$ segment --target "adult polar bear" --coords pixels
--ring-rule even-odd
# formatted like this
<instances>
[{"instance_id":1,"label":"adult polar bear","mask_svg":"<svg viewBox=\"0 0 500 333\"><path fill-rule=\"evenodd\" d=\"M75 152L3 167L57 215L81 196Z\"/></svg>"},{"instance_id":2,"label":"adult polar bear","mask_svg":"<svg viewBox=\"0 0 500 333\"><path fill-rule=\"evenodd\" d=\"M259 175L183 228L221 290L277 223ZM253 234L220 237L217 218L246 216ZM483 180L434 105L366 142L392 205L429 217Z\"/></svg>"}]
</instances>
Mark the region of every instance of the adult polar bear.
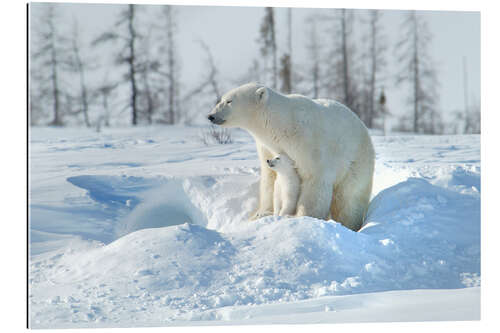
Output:
<instances>
[{"instance_id":1,"label":"adult polar bear","mask_svg":"<svg viewBox=\"0 0 500 333\"><path fill-rule=\"evenodd\" d=\"M371 194L374 166L374 149L367 129L357 116L345 106L337 102L323 99L313 100L300 95L284 95L264 86L254 83L250 83L234 89L225 94L207 117L212 123L226 127L239 127L248 131L255 139L260 160L261 172L259 206L253 218L259 218L273 213L273 192L276 173L267 166L266 161L281 153L287 154L296 164L297 171L301 179L301 187L296 212L296 216L308 216L324 219L330 217L355 231L361 229Z\"/></svg>"}]
</instances>

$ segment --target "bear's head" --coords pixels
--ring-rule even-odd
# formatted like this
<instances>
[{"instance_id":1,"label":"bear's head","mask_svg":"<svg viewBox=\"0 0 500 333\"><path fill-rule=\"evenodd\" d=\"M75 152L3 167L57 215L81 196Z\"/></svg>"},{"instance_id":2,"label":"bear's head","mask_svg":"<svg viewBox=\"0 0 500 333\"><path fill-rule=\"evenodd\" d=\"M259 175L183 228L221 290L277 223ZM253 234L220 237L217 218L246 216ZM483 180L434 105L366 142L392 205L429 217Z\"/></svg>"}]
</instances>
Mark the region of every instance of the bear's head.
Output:
<instances>
[{"instance_id":1,"label":"bear's head","mask_svg":"<svg viewBox=\"0 0 500 333\"><path fill-rule=\"evenodd\" d=\"M283 154L279 154L272 159L270 160L266 160L267 163L269 167L273 170L277 172L283 173L287 173L295 168L295 165L293 161L287 155Z\"/></svg>"},{"instance_id":2,"label":"bear's head","mask_svg":"<svg viewBox=\"0 0 500 333\"><path fill-rule=\"evenodd\" d=\"M255 83L249 83L234 89L225 94L217 104L213 110L208 114L208 120L214 124L226 127L240 127L244 128L255 121L255 117L257 113L267 102L269 94L268 88Z\"/></svg>"}]
</instances>

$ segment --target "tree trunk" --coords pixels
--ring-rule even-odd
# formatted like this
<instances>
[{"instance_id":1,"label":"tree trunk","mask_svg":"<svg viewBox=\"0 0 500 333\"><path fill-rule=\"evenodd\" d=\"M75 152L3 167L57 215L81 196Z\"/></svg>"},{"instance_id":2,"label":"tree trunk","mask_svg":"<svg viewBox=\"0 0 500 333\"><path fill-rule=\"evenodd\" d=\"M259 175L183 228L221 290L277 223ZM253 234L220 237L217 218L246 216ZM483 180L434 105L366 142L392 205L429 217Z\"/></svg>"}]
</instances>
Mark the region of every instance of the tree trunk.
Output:
<instances>
[{"instance_id":1,"label":"tree trunk","mask_svg":"<svg viewBox=\"0 0 500 333\"><path fill-rule=\"evenodd\" d=\"M88 101L87 90L84 81L84 76L83 71L80 71L80 79L82 99L82 111L84 116L84 120L87 127L91 127L88 114Z\"/></svg>"},{"instance_id":2,"label":"tree trunk","mask_svg":"<svg viewBox=\"0 0 500 333\"><path fill-rule=\"evenodd\" d=\"M270 14L269 22L270 26L272 54L273 60L273 88L277 90L277 51L275 33L274 11L273 8L269 8Z\"/></svg>"},{"instance_id":3,"label":"tree trunk","mask_svg":"<svg viewBox=\"0 0 500 333\"><path fill-rule=\"evenodd\" d=\"M315 99L317 99L319 95L320 82L320 75L319 60L320 62L319 46L316 27L316 23L314 19L311 22L311 32L310 39L311 45L310 43L308 47L310 51L310 59L312 63L311 73L312 71L313 97Z\"/></svg>"},{"instance_id":4,"label":"tree trunk","mask_svg":"<svg viewBox=\"0 0 500 333\"><path fill-rule=\"evenodd\" d=\"M288 73L289 73L288 77L287 86L288 90L285 92L290 93L292 92L292 39L292 8L288 8L288 60Z\"/></svg>"},{"instance_id":5,"label":"tree trunk","mask_svg":"<svg viewBox=\"0 0 500 333\"><path fill-rule=\"evenodd\" d=\"M348 65L347 37L346 24L346 9L342 9L341 26L341 32L342 52L343 76L343 80L344 98L345 102L348 107L352 107L352 103L350 91L350 85Z\"/></svg>"},{"instance_id":6,"label":"tree trunk","mask_svg":"<svg viewBox=\"0 0 500 333\"><path fill-rule=\"evenodd\" d=\"M417 22L415 12L413 12L414 33L413 36L413 48L414 78L414 112L413 131L417 134L419 131L419 117L420 89L419 65L418 46L418 35Z\"/></svg>"},{"instance_id":7,"label":"tree trunk","mask_svg":"<svg viewBox=\"0 0 500 333\"><path fill-rule=\"evenodd\" d=\"M51 77L52 83L53 107L54 116L53 121L50 123L55 126L62 126L62 123L60 113L60 109L58 81L58 71L57 73L58 64L55 41L55 30L53 25L53 21L51 19L50 23L51 41L51 67L52 73Z\"/></svg>"},{"instance_id":8,"label":"tree trunk","mask_svg":"<svg viewBox=\"0 0 500 333\"><path fill-rule=\"evenodd\" d=\"M173 125L176 121L175 112L175 88L176 84L175 79L175 65L174 52L173 29L171 6L166 6L167 26L167 43L168 51L167 49L168 61L168 80L169 84L168 91L169 96L168 97L168 123Z\"/></svg>"},{"instance_id":9,"label":"tree trunk","mask_svg":"<svg viewBox=\"0 0 500 333\"><path fill-rule=\"evenodd\" d=\"M134 21L134 5L130 4L129 7L129 16L128 20L129 38L129 48L130 56L128 60L131 86L131 97L132 119L132 125L137 125L138 121L137 98L138 93L135 75L135 45L136 33L133 25Z\"/></svg>"},{"instance_id":10,"label":"tree trunk","mask_svg":"<svg viewBox=\"0 0 500 333\"><path fill-rule=\"evenodd\" d=\"M73 41L73 49L74 51L77 64L77 69L79 73L80 85L81 96L82 110L84 116L84 120L87 127L91 127L88 114L88 97L87 90L85 82L84 69L83 64L80 57L79 52L78 46L76 45L76 41Z\"/></svg>"},{"instance_id":11,"label":"tree trunk","mask_svg":"<svg viewBox=\"0 0 500 333\"><path fill-rule=\"evenodd\" d=\"M376 13L373 13L371 20L371 46L370 50L371 54L371 70L369 92L367 125L368 129L373 127L373 121L375 114L375 91L377 67L377 49L376 40L377 38Z\"/></svg>"}]
</instances>

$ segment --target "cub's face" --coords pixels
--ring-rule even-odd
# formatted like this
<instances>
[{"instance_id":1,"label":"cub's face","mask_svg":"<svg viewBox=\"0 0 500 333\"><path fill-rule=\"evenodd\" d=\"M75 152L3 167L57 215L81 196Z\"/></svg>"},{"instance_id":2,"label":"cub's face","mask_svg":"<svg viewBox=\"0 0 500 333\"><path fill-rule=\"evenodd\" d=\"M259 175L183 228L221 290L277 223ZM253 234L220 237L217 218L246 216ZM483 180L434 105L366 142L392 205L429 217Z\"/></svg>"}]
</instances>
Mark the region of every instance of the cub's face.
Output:
<instances>
[{"instance_id":1,"label":"cub's face","mask_svg":"<svg viewBox=\"0 0 500 333\"><path fill-rule=\"evenodd\" d=\"M276 156L270 160L266 160L267 163L269 167L273 170L277 172L287 172L293 169L294 168L294 164L292 160L290 160L287 156L283 155L278 155Z\"/></svg>"},{"instance_id":2,"label":"cub's face","mask_svg":"<svg viewBox=\"0 0 500 333\"><path fill-rule=\"evenodd\" d=\"M267 163L270 168L275 170L279 168L280 161L280 157L278 156L270 160L266 160Z\"/></svg>"},{"instance_id":3,"label":"cub's face","mask_svg":"<svg viewBox=\"0 0 500 333\"><path fill-rule=\"evenodd\" d=\"M257 108L262 104L264 99L267 95L267 88L254 84L247 84L230 91L223 96L212 111L208 114L208 120L214 124L224 127L240 127L244 128L253 122Z\"/></svg>"}]
</instances>

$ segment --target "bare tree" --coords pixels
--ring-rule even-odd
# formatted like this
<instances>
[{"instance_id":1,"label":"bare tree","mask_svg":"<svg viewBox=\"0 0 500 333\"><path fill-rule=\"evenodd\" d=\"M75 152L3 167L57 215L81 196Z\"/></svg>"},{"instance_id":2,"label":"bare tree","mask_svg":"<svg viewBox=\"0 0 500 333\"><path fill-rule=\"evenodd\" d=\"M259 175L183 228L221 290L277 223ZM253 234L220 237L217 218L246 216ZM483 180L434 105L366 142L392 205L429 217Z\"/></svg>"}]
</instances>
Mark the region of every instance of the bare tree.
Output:
<instances>
[{"instance_id":1,"label":"bare tree","mask_svg":"<svg viewBox=\"0 0 500 333\"><path fill-rule=\"evenodd\" d=\"M272 71L272 76L271 80L272 84L272 88L277 89L277 78L278 74L277 65L277 52L276 37L275 28L274 9L271 7L266 7L264 17L260 27L260 38L261 48L260 50L266 62L266 68L268 65L268 59L270 55L272 63L271 67Z\"/></svg>"},{"instance_id":2,"label":"bare tree","mask_svg":"<svg viewBox=\"0 0 500 333\"><path fill-rule=\"evenodd\" d=\"M464 112L463 116L464 126L463 133L480 133L480 103L475 103L471 109L469 106L469 98L468 81L467 60L465 56L463 58L463 66L464 88Z\"/></svg>"},{"instance_id":3,"label":"bare tree","mask_svg":"<svg viewBox=\"0 0 500 333\"><path fill-rule=\"evenodd\" d=\"M342 63L342 70L343 86L344 100L347 106L351 107L353 103L353 98L351 89L349 67L348 45L347 47L348 40L347 21L346 9L341 9L341 16L340 20L341 26L341 41Z\"/></svg>"},{"instance_id":4,"label":"bare tree","mask_svg":"<svg viewBox=\"0 0 500 333\"><path fill-rule=\"evenodd\" d=\"M39 69L43 66L36 64L35 66L33 57L30 51L29 74L30 72L29 81L29 121L31 126L38 125L45 119L51 116L44 106L51 94L51 87L46 84L46 75Z\"/></svg>"},{"instance_id":5,"label":"bare tree","mask_svg":"<svg viewBox=\"0 0 500 333\"><path fill-rule=\"evenodd\" d=\"M481 132L481 107L480 100L476 99L475 99L469 109L469 112L467 113L468 119L467 121L468 125L467 129L466 134L480 134Z\"/></svg>"},{"instance_id":6,"label":"bare tree","mask_svg":"<svg viewBox=\"0 0 500 333\"><path fill-rule=\"evenodd\" d=\"M66 63L70 71L78 74L79 82L79 91L78 95L79 107L75 113L82 113L84 118L85 126L90 127L91 126L89 118L89 106L91 94L87 85L85 72L89 69L90 65L83 57L81 49L82 49L79 31L78 23L75 18L73 21L73 28L71 42L71 56Z\"/></svg>"},{"instance_id":7,"label":"bare tree","mask_svg":"<svg viewBox=\"0 0 500 333\"><path fill-rule=\"evenodd\" d=\"M308 44L306 45L308 52L308 64L306 72L308 73L307 78L311 81L312 89L312 96L314 99L318 98L321 86L321 71L320 64L322 63L321 58L321 45L318 34L317 27L318 18L316 16L308 17L306 21L309 26L308 37Z\"/></svg>"},{"instance_id":8,"label":"bare tree","mask_svg":"<svg viewBox=\"0 0 500 333\"><path fill-rule=\"evenodd\" d=\"M209 98L213 100L215 104L219 102L221 98L221 93L219 79L219 71L217 67L211 51L208 45L200 39L199 43L206 55L206 64L207 70L206 74L203 79L198 86L186 95L185 100L188 100L196 96L204 94L209 96Z\"/></svg>"},{"instance_id":9,"label":"bare tree","mask_svg":"<svg viewBox=\"0 0 500 333\"><path fill-rule=\"evenodd\" d=\"M159 95L161 89L158 84L155 84L155 76L158 76L160 64L153 54L152 48L150 40L153 26L151 25L144 37L139 40L136 59L136 73L138 77L137 81L138 89L138 94L137 98L140 106L141 113L144 114L148 124L151 125L153 122L153 115L160 104Z\"/></svg>"},{"instance_id":10,"label":"bare tree","mask_svg":"<svg viewBox=\"0 0 500 333\"><path fill-rule=\"evenodd\" d=\"M284 54L281 59L281 67L280 72L279 74L282 81L281 91L284 93L291 93L291 75L292 77L291 68L291 59L289 55L290 54Z\"/></svg>"},{"instance_id":11,"label":"bare tree","mask_svg":"<svg viewBox=\"0 0 500 333\"><path fill-rule=\"evenodd\" d=\"M357 86L355 75L355 71L356 67L354 63L355 58L354 38L352 26L354 19L354 15L352 10L340 9L334 17L333 21L335 25L332 33L334 37L334 46L329 56L330 62L328 74L328 84L329 94L338 98L347 106L360 116L360 111L358 107L359 103L356 92Z\"/></svg>"},{"instance_id":12,"label":"bare tree","mask_svg":"<svg viewBox=\"0 0 500 333\"><path fill-rule=\"evenodd\" d=\"M122 46L116 54L116 63L119 65L126 64L128 68L128 73L125 77L126 81L130 83L130 97L128 106L131 110L132 116L132 125L137 125L139 112L138 105L138 100L139 90L137 80L137 55L136 44L141 37L135 26L136 16L136 5L129 4L120 12L118 20L114 23L114 29L104 33L94 40L93 45L97 45L101 43L120 41L122 42ZM123 27L125 32L123 33L116 32Z\"/></svg>"},{"instance_id":13,"label":"bare tree","mask_svg":"<svg viewBox=\"0 0 500 333\"><path fill-rule=\"evenodd\" d=\"M39 44L35 43L35 49L31 56L31 67L38 66L38 75L32 76L32 79L40 79L41 86L45 86L45 79L50 85L50 89L46 89L42 88L51 98L53 118L49 124L55 126L63 126L61 103L63 95L61 77L61 65L66 54L66 48L67 40L57 31L58 21L58 14L54 4L47 4L40 16L40 23L32 35ZM49 73L43 75L44 68L48 69ZM36 93L32 91L31 96L35 97ZM35 89L35 84L30 86Z\"/></svg>"},{"instance_id":14,"label":"bare tree","mask_svg":"<svg viewBox=\"0 0 500 333\"><path fill-rule=\"evenodd\" d=\"M135 45L137 38L137 33L134 26L135 14L135 6L131 4L128 5L128 10L124 12L124 16L127 18L128 34L129 32L128 42L128 46L129 52L128 57L122 58L122 60L128 63L129 69L129 76L131 87L131 96L132 118L132 125L137 125L138 121L137 117L138 111L137 104L137 100L138 90L136 80L136 58Z\"/></svg>"},{"instance_id":15,"label":"bare tree","mask_svg":"<svg viewBox=\"0 0 500 333\"><path fill-rule=\"evenodd\" d=\"M162 23L159 26L161 32L160 41L160 52L163 56L163 59L159 59L161 66L158 71L166 80L164 92L167 106L161 122L164 122L168 124L175 124L180 120L179 99L179 94L180 84L179 80L180 72L180 64L177 53L177 46L175 38L177 29L175 10L173 6L169 5L163 5L161 12L160 19Z\"/></svg>"},{"instance_id":16,"label":"bare tree","mask_svg":"<svg viewBox=\"0 0 500 333\"><path fill-rule=\"evenodd\" d=\"M455 118L449 126L453 128L452 132L455 134L481 134L481 112L480 102L476 100L472 104L468 106L467 110L460 110L453 113Z\"/></svg>"},{"instance_id":17,"label":"bare tree","mask_svg":"<svg viewBox=\"0 0 500 333\"><path fill-rule=\"evenodd\" d=\"M368 23L369 29L366 38L368 42L369 48L366 56L369 63L369 74L367 94L367 108L366 112L362 112L365 114L365 121L368 128L373 128L375 118L382 115L377 113L377 103L376 101L381 80L380 73L383 72L386 66L386 56L387 46L385 36L382 30L381 20L382 14L379 10L370 10Z\"/></svg>"},{"instance_id":18,"label":"bare tree","mask_svg":"<svg viewBox=\"0 0 500 333\"><path fill-rule=\"evenodd\" d=\"M282 56L280 60L281 64L281 67L279 75L281 79L282 83L281 90L285 93L291 93L292 89L292 8L288 8L287 13L287 27L288 31L287 42L287 50Z\"/></svg>"},{"instance_id":19,"label":"bare tree","mask_svg":"<svg viewBox=\"0 0 500 333\"><path fill-rule=\"evenodd\" d=\"M428 29L426 21L414 11L410 11L406 15L403 21L400 29L401 33L400 39L396 45L397 61L402 66L397 76L396 84L407 83L411 86L411 91L408 102L412 107L413 111L411 128L413 132L433 134L439 133L442 129L442 120L435 106L438 98L437 89L438 85L436 72L429 53L427 49L432 40L432 36ZM400 128L404 127L409 128L401 123Z\"/></svg>"},{"instance_id":20,"label":"bare tree","mask_svg":"<svg viewBox=\"0 0 500 333\"><path fill-rule=\"evenodd\" d=\"M104 122L104 126L109 127L110 125L111 110L110 109L110 102L109 100L115 90L119 84L116 82L113 83L108 81L108 73L106 72L104 79L102 83L95 92L95 97L102 97L102 107L103 113L99 116L98 121L100 127L101 122Z\"/></svg>"},{"instance_id":21,"label":"bare tree","mask_svg":"<svg viewBox=\"0 0 500 333\"><path fill-rule=\"evenodd\" d=\"M168 92L168 108L169 120L172 125L176 122L176 102L178 95L178 89L179 85L177 80L178 66L178 62L176 58L175 43L174 36L176 25L174 19L173 9L172 6L165 6L164 9L165 16L167 20L167 25L166 29L167 35L167 48L168 46L167 55L168 71L169 75L168 79L169 83Z\"/></svg>"}]
</instances>

